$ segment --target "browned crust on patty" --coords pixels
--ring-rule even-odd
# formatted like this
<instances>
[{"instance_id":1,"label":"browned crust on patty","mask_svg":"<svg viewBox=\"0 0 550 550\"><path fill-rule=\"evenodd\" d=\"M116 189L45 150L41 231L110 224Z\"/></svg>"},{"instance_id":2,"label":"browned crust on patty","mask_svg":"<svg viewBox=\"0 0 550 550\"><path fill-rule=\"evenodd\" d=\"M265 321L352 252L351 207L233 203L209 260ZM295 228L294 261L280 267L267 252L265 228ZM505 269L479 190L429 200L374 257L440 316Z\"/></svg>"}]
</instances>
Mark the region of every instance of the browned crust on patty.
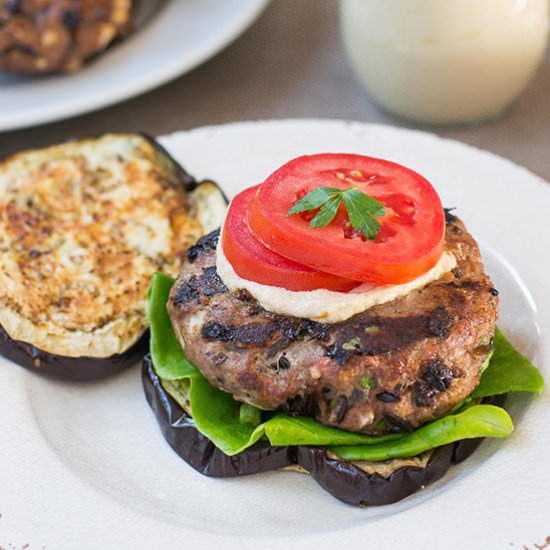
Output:
<instances>
[{"instance_id":1,"label":"browned crust on patty","mask_svg":"<svg viewBox=\"0 0 550 550\"><path fill-rule=\"evenodd\" d=\"M412 291L406 296L372 308L345 321L330 325L268 313L245 291L228 293L216 272L214 251L218 235L212 234L202 239L188 251L188 258L172 291L168 307L172 323L188 357L213 385L234 395L237 399L265 409L283 408L292 414L309 414L326 424L350 430L376 434L381 432L412 429L447 412L469 395L479 382L479 370L488 353L495 328L498 308L498 294L484 270L477 244L456 216L447 215L446 248L456 256L457 265L453 272L419 290Z\"/></svg>"}]
</instances>

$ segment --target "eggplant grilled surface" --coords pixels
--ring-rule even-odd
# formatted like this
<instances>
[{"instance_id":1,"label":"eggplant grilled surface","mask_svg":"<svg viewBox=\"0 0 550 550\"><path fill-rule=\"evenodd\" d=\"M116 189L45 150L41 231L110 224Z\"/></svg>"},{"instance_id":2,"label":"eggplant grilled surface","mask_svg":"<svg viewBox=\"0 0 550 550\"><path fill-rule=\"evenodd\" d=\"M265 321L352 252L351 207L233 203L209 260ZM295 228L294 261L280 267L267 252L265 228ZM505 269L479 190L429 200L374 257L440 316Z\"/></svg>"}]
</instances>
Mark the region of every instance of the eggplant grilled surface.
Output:
<instances>
[{"instance_id":1,"label":"eggplant grilled surface","mask_svg":"<svg viewBox=\"0 0 550 550\"><path fill-rule=\"evenodd\" d=\"M401 298L376 306L345 321L330 325L266 312L247 291L228 292L217 274L215 260L218 231L207 235L187 251L187 259L171 293L168 309L176 334L190 361L198 367L211 384L232 394L236 399L266 410L281 408L289 413L310 415L327 425L374 435L390 431L408 431L445 414L469 395L479 383L480 368L491 349L498 309L498 293L485 273L477 244L457 217L447 214L446 248L456 256L456 269L438 280Z\"/></svg>"},{"instance_id":2,"label":"eggplant grilled surface","mask_svg":"<svg viewBox=\"0 0 550 550\"><path fill-rule=\"evenodd\" d=\"M146 328L146 293L152 274L159 271L175 277L182 266L185 249L204 233L219 225L226 199L212 182L197 183L154 141L142 135L123 135L106 135L96 139L85 139L43 149L23 152L0 162L0 352L19 363L69 377L86 378L108 371L107 364L119 368L136 359L136 345L143 349Z\"/></svg>"}]
</instances>

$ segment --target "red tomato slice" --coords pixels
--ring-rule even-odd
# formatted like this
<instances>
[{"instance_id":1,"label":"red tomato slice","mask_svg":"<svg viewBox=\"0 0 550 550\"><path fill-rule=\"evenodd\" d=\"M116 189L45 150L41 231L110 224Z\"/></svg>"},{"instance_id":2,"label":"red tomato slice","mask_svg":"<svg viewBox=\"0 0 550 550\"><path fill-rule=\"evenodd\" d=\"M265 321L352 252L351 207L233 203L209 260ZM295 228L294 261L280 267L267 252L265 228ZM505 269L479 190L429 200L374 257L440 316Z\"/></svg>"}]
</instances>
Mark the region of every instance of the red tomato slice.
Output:
<instances>
[{"instance_id":1,"label":"red tomato slice","mask_svg":"<svg viewBox=\"0 0 550 550\"><path fill-rule=\"evenodd\" d=\"M443 209L438 194L427 180L412 170L389 161L354 154L318 154L294 159L275 171L261 186L256 198L250 206L248 221L253 234L267 247L281 255L315 269L345 278L382 284L395 284L407 282L427 271L437 263L443 251L445 226ZM323 228L310 228L309 223L312 216L310 212L289 216L288 212L296 201L315 188L325 186L344 189L352 185L383 203L387 214L377 218L382 227L374 241L368 241L362 234L351 227L344 206L340 207L338 214L332 222Z\"/></svg>"},{"instance_id":2,"label":"red tomato slice","mask_svg":"<svg viewBox=\"0 0 550 550\"><path fill-rule=\"evenodd\" d=\"M223 252L235 271L240 277L263 284L281 287L296 291L304 291L322 288L340 291L348 291L358 285L358 281L352 281L315 270L285 258L263 246L252 234L247 224L247 212L249 204L254 198L260 186L258 185L242 192L233 199L228 210L222 233L222 244Z\"/></svg>"}]
</instances>

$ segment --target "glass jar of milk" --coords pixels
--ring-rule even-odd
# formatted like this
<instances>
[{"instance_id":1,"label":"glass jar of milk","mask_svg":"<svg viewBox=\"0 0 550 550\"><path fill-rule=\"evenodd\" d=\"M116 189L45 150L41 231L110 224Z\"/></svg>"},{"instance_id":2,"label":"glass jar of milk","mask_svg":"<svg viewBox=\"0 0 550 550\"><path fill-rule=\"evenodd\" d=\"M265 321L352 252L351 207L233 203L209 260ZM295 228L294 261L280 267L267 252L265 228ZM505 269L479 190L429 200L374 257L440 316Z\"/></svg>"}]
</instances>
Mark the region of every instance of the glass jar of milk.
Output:
<instances>
[{"instance_id":1,"label":"glass jar of milk","mask_svg":"<svg viewBox=\"0 0 550 550\"><path fill-rule=\"evenodd\" d=\"M398 115L427 124L448 124L470 122L493 116L503 110L520 95L543 57L547 39L548 15L548 0L341 0L341 19L343 40L352 65L372 96L381 106Z\"/></svg>"}]
</instances>

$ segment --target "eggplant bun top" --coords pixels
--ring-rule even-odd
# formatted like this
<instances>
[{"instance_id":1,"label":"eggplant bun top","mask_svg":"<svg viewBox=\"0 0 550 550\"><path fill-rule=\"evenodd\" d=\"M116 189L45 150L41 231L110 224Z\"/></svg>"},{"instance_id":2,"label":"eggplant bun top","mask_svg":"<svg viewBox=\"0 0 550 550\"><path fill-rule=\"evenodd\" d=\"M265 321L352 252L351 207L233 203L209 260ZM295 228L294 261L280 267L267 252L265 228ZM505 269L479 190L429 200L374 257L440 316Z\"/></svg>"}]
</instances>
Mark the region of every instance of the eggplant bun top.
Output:
<instances>
[{"instance_id":1,"label":"eggplant bun top","mask_svg":"<svg viewBox=\"0 0 550 550\"><path fill-rule=\"evenodd\" d=\"M186 248L199 237L219 225L225 206L223 195L212 182L197 183L153 140L140 135L105 135L98 138L78 140L42 149L26 151L0 162L0 324L12 339L29 343L46 352L69 357L106 357L126 351L146 331L146 292L152 273L159 271L175 277L179 272Z\"/></svg>"}]
</instances>

